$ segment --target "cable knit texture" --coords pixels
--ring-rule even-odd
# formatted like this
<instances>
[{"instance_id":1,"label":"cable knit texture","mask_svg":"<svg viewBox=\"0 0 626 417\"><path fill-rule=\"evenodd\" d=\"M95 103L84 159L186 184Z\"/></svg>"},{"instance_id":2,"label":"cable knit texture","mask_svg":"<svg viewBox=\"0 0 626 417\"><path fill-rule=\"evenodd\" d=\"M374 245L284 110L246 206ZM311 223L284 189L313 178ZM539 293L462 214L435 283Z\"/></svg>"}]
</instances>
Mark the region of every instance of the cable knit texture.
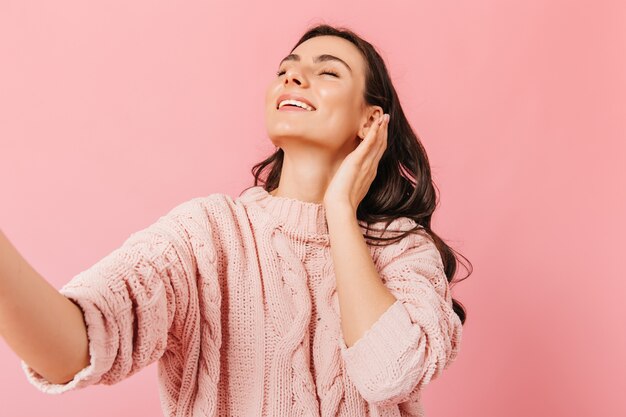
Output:
<instances>
[{"instance_id":1,"label":"cable knit texture","mask_svg":"<svg viewBox=\"0 0 626 417\"><path fill-rule=\"evenodd\" d=\"M462 324L453 310L450 290L444 272L441 257L429 235L422 229L389 246L369 248L382 280L398 300L349 349L344 342L324 205L271 195L259 185L246 189L235 199L220 193L194 198L176 206L148 227L130 235L121 246L62 286L60 292L79 306L84 314L89 340L90 364L65 384L51 384L23 361L21 365L29 381L42 392L57 394L97 384L112 385L125 379L156 361L158 365L159 393L164 415L184 417L261 416L377 416L424 416L420 398L422 389L452 363L459 352ZM411 218L396 218L384 235L394 235L393 230L406 230L416 225Z\"/></svg>"}]
</instances>

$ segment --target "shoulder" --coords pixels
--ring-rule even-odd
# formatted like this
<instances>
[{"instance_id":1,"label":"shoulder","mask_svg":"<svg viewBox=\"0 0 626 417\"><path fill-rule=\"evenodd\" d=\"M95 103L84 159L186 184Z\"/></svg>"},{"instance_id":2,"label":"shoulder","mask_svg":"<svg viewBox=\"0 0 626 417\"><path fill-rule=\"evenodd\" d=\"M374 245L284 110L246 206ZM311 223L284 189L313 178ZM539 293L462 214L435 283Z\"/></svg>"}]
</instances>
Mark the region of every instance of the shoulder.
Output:
<instances>
[{"instance_id":1,"label":"shoulder","mask_svg":"<svg viewBox=\"0 0 626 417\"><path fill-rule=\"evenodd\" d=\"M421 240L426 239L432 241L432 238L422 225L418 224L414 219L404 216L393 219L387 226L387 222L379 222L369 225L372 231L371 234L387 238L398 236L406 233L406 235L392 246L399 244L406 245L415 243L415 240Z\"/></svg>"},{"instance_id":2,"label":"shoulder","mask_svg":"<svg viewBox=\"0 0 626 417\"><path fill-rule=\"evenodd\" d=\"M217 216L222 216L237 209L237 204L230 195L222 193L213 193L206 195L193 197L177 204L165 215L172 217L194 219L200 221L213 219Z\"/></svg>"},{"instance_id":3,"label":"shoulder","mask_svg":"<svg viewBox=\"0 0 626 417\"><path fill-rule=\"evenodd\" d=\"M184 241L189 244L197 250L210 244L216 250L220 249L224 240L220 237L226 235L231 236L235 234L236 230L245 218L245 213L228 194L218 193L192 197L173 206L163 215L158 220L159 227L173 239Z\"/></svg>"},{"instance_id":4,"label":"shoulder","mask_svg":"<svg viewBox=\"0 0 626 417\"><path fill-rule=\"evenodd\" d=\"M214 239L222 233L222 229L240 223L234 218L238 217L238 210L230 195L219 193L213 193L208 195L196 196L170 206L170 209L163 213L152 226L153 230L159 230L169 236L177 239L206 241L208 239Z\"/></svg>"},{"instance_id":5,"label":"shoulder","mask_svg":"<svg viewBox=\"0 0 626 417\"><path fill-rule=\"evenodd\" d=\"M441 256L433 238L424 227L411 218L407 217L398 217L392 221L386 231L382 236L387 237L392 237L399 236L404 233L401 239L380 248L380 257L383 264L398 258L414 258L428 259L437 263L441 263Z\"/></svg>"}]
</instances>

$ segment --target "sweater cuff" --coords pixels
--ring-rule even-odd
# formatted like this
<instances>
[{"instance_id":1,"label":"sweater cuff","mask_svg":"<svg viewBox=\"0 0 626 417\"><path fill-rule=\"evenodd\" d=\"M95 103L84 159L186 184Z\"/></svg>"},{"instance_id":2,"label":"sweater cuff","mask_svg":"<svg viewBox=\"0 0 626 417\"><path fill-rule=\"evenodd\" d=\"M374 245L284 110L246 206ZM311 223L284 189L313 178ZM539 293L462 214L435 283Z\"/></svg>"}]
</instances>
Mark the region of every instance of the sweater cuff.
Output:
<instances>
[{"instance_id":1,"label":"sweater cuff","mask_svg":"<svg viewBox=\"0 0 626 417\"><path fill-rule=\"evenodd\" d=\"M414 348L422 334L421 328L413 324L408 313L401 300L397 300L381 316L352 346L348 348L342 335L340 334L339 342L346 369L352 381L362 394L366 400L374 402L378 400L382 400L403 386L410 379L406 373L411 371L404 366L407 362L407 354L415 355Z\"/></svg>"},{"instance_id":2,"label":"sweater cuff","mask_svg":"<svg viewBox=\"0 0 626 417\"><path fill-rule=\"evenodd\" d=\"M90 364L75 374L73 379L64 384L58 384L50 382L42 376L23 360L21 362L22 368L26 375L28 381L39 390L48 394L61 394L68 391L78 389L98 383L102 376L110 367L115 357L116 353L107 348L104 336L105 334L103 316L99 309L90 301L81 297L73 288L69 288L58 291L77 305L82 310L88 334L89 344ZM82 297L85 296L84 287Z\"/></svg>"}]
</instances>

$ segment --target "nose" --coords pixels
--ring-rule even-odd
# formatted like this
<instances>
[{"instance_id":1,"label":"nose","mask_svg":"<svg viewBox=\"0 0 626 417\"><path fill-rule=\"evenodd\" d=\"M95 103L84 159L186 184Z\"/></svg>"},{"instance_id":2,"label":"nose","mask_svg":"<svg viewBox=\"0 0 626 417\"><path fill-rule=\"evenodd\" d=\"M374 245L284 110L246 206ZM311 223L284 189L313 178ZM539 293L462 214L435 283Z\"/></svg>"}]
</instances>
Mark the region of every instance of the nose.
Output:
<instances>
[{"instance_id":1,"label":"nose","mask_svg":"<svg viewBox=\"0 0 626 417\"><path fill-rule=\"evenodd\" d=\"M286 74L285 81L285 85L289 85L289 83L294 83L298 85L302 85L303 83L304 77L297 71L293 69L290 69Z\"/></svg>"}]
</instances>

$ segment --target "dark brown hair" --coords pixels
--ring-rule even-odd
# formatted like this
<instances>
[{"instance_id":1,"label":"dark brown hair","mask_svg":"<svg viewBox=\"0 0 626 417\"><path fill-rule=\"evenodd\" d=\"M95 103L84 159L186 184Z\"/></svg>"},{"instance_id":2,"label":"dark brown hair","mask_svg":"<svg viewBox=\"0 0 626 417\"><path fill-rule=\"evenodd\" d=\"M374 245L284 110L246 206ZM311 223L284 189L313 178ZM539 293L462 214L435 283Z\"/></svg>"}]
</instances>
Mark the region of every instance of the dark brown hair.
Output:
<instances>
[{"instance_id":1,"label":"dark brown hair","mask_svg":"<svg viewBox=\"0 0 626 417\"><path fill-rule=\"evenodd\" d=\"M438 203L435 183L432 181L429 161L425 149L406 118L384 62L373 46L348 28L319 24L307 30L292 49L291 52L304 41L319 36L336 36L348 40L358 48L366 63L364 101L370 105L377 105L390 115L387 147L379 162L376 175L366 195L358 206L356 214L359 222L364 222L367 230L371 230L369 224L383 221L386 229L395 218L408 217L417 223L416 227L393 237L371 236L366 233L363 238L375 241L386 241L391 244L422 227L431 236L441 255L446 275L451 288L457 282L464 280L471 274L471 269L466 268L469 273L462 279L452 281L457 269L456 252L443 241L430 227L431 217ZM262 181L264 190L270 192L278 187L283 163L284 152L280 147L266 159L252 166L255 187ZM453 309L464 324L466 319L466 311L463 305L453 298ZM266 168L270 169L265 180L260 179L261 174Z\"/></svg>"}]
</instances>

